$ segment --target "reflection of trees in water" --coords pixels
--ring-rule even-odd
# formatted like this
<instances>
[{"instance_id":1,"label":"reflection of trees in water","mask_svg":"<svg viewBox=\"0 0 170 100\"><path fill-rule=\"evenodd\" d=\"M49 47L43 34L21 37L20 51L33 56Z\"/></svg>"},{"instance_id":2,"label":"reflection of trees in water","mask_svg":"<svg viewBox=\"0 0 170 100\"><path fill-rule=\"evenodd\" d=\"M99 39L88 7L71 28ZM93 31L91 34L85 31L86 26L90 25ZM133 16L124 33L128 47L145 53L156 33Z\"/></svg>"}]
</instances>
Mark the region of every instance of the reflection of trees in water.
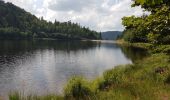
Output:
<instances>
[{"instance_id":1,"label":"reflection of trees in water","mask_svg":"<svg viewBox=\"0 0 170 100\"><path fill-rule=\"evenodd\" d=\"M21 56L26 55L25 57L32 53L36 50L43 50L47 49L56 50L60 51L67 52L69 53L70 51L77 52L80 50L86 50L102 46L103 47L113 49L120 49L120 47L123 53L124 53L126 57L130 59L134 62L136 60L141 59L146 56L147 56L148 52L147 54L146 50L139 48L124 46L120 46L116 44L110 43L93 42L91 41L67 41L43 40L15 40L7 41L3 40L5 41L0 41L0 57L3 56L10 56L14 55ZM14 60L11 58L7 58L7 60Z\"/></svg>"},{"instance_id":2,"label":"reflection of trees in water","mask_svg":"<svg viewBox=\"0 0 170 100\"><path fill-rule=\"evenodd\" d=\"M132 60L132 62L136 62L134 61L139 60L147 56L148 54L147 50L140 48L129 46L120 46L122 51L125 55L126 57Z\"/></svg>"},{"instance_id":3,"label":"reflection of trees in water","mask_svg":"<svg viewBox=\"0 0 170 100\"><path fill-rule=\"evenodd\" d=\"M47 49L60 50L68 52L69 51L76 51L81 50L88 49L99 46L100 48L100 42L82 41L59 41L37 40L30 40L32 41L26 40L19 40L17 41L1 41L0 44L0 55L8 54L6 55L14 54L23 53L27 51L28 52L36 50L42 50Z\"/></svg>"},{"instance_id":4,"label":"reflection of trees in water","mask_svg":"<svg viewBox=\"0 0 170 100\"><path fill-rule=\"evenodd\" d=\"M19 41L15 40L7 41L3 40L5 41L0 41L0 75L2 71L10 65L11 70L15 70L21 63L26 62L31 59L35 59L36 55L37 56L36 54L39 50L41 53L45 50L52 50L61 51L67 53L68 53L71 51L76 52L76 53L83 50L85 51L91 49L98 47L100 47L100 42L82 41L62 41L38 40L17 40ZM13 71L11 72L16 72L14 71ZM77 68L76 70L78 70Z\"/></svg>"},{"instance_id":5,"label":"reflection of trees in water","mask_svg":"<svg viewBox=\"0 0 170 100\"><path fill-rule=\"evenodd\" d=\"M109 49L120 49L120 46L118 44L114 43L102 43L101 46Z\"/></svg>"},{"instance_id":6,"label":"reflection of trees in water","mask_svg":"<svg viewBox=\"0 0 170 100\"><path fill-rule=\"evenodd\" d=\"M59 41L41 40L14 40L9 41L5 40L4 41L0 41L0 67L4 66L5 63L8 62L12 63L12 65L19 65L16 63L20 63L20 61L21 59L23 63L24 62L29 58L33 57L33 59L35 55L34 54L36 51L51 50L63 51L64 52L69 53L70 51L77 52L80 50L86 50L91 49L96 47L100 47L100 42L96 42L84 41L85 42L77 41Z\"/></svg>"}]
</instances>

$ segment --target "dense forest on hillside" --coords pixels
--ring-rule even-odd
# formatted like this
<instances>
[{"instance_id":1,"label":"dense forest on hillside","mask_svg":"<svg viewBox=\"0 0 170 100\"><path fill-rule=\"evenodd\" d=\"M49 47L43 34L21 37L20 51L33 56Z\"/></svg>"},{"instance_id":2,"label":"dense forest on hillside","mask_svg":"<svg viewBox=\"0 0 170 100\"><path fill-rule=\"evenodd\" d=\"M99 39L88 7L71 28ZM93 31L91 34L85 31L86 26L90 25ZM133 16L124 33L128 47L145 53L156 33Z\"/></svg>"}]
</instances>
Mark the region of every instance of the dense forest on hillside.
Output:
<instances>
[{"instance_id":1,"label":"dense forest on hillside","mask_svg":"<svg viewBox=\"0 0 170 100\"><path fill-rule=\"evenodd\" d=\"M170 1L168 0L135 0L133 3L132 7L139 6L140 6L146 11L150 12L150 14L146 14L142 16L139 17L133 16L121 18L124 20L122 22L125 27L124 34L123 39L124 37L124 40L132 42L146 42L158 44L169 44L170 42Z\"/></svg>"},{"instance_id":2,"label":"dense forest on hillside","mask_svg":"<svg viewBox=\"0 0 170 100\"><path fill-rule=\"evenodd\" d=\"M25 11L25 10L20 8L16 6L11 3L5 3L4 1L0 0L0 38L3 39L10 38L8 39L21 38L46 38L65 39L100 39L100 35L98 32L90 30L89 28L83 27L76 23L72 23L71 21L65 22L61 22L55 21L54 23L49 21L49 22L43 19L43 17L39 18L38 18L30 13Z\"/></svg>"},{"instance_id":3,"label":"dense forest on hillside","mask_svg":"<svg viewBox=\"0 0 170 100\"><path fill-rule=\"evenodd\" d=\"M109 31L105 32L102 32L101 35L102 39L105 40L115 40L119 38L122 34L122 32L120 31Z\"/></svg>"}]
</instances>

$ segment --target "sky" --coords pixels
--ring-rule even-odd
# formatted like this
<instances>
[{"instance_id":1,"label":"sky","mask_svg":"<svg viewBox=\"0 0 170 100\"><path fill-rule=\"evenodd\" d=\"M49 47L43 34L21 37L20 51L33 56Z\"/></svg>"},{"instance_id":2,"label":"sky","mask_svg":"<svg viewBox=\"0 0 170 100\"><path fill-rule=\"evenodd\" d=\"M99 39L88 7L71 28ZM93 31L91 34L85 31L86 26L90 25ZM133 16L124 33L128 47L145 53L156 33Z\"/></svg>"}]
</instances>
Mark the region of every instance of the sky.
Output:
<instances>
[{"instance_id":1,"label":"sky","mask_svg":"<svg viewBox=\"0 0 170 100\"><path fill-rule=\"evenodd\" d=\"M55 19L61 22L70 21L78 23L83 26L89 27L91 29L99 32L102 31L122 31L124 28L121 23L121 18L125 16L129 16L134 15L139 16L143 14L142 9L139 7L131 8L132 1L130 0L3 0L7 2L11 2L14 4L39 17L43 16L44 19L54 22Z\"/></svg>"}]
</instances>

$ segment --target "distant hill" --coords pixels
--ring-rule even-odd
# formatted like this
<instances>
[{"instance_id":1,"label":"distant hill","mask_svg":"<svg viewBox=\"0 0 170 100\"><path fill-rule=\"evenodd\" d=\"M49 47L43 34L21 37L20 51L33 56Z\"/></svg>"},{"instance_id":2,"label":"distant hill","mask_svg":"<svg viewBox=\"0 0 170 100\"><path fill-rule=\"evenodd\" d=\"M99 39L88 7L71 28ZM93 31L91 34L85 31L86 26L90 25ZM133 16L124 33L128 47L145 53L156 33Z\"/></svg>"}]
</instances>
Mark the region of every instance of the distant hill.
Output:
<instances>
[{"instance_id":1,"label":"distant hill","mask_svg":"<svg viewBox=\"0 0 170 100\"><path fill-rule=\"evenodd\" d=\"M102 32L101 35L102 39L105 40L116 40L118 36L122 35L122 32L120 31L109 31L105 32Z\"/></svg>"},{"instance_id":2,"label":"distant hill","mask_svg":"<svg viewBox=\"0 0 170 100\"><path fill-rule=\"evenodd\" d=\"M9 39L20 38L45 38L64 39L98 39L100 38L100 34L98 32L91 30L88 28L80 26L78 23L72 23L71 21L65 22L60 22L58 21L52 22L44 20L43 17L39 18L36 17L36 16L13 4L8 2L7 3L2 0L0 0L0 39L4 39L11 38Z\"/></svg>"}]
</instances>

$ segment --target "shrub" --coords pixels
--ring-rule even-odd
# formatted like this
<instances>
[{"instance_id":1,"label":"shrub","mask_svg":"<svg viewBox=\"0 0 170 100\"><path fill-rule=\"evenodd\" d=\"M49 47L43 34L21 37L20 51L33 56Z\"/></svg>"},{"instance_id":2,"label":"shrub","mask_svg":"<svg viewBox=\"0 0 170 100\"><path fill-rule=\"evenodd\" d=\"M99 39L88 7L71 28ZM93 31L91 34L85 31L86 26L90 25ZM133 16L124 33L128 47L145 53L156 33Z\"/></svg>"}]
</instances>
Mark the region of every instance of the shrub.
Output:
<instances>
[{"instance_id":1,"label":"shrub","mask_svg":"<svg viewBox=\"0 0 170 100\"><path fill-rule=\"evenodd\" d=\"M75 77L71 78L68 82L68 83L65 88L64 91L66 99L67 98L71 98L69 97L74 98L76 99L89 97L92 93L91 89L89 88L89 84L86 80L81 77Z\"/></svg>"},{"instance_id":2,"label":"shrub","mask_svg":"<svg viewBox=\"0 0 170 100\"><path fill-rule=\"evenodd\" d=\"M98 78L91 83L90 84L90 89L91 89L93 93L97 93L102 89L103 89L105 85L104 84L105 81L104 81L103 77L99 78Z\"/></svg>"},{"instance_id":3,"label":"shrub","mask_svg":"<svg viewBox=\"0 0 170 100\"><path fill-rule=\"evenodd\" d=\"M166 80L166 83L170 84L170 75L169 75Z\"/></svg>"},{"instance_id":4,"label":"shrub","mask_svg":"<svg viewBox=\"0 0 170 100\"><path fill-rule=\"evenodd\" d=\"M149 41L150 42L154 44L154 43L158 43L158 37L161 35L159 34L149 33L147 36L147 37Z\"/></svg>"},{"instance_id":5,"label":"shrub","mask_svg":"<svg viewBox=\"0 0 170 100\"><path fill-rule=\"evenodd\" d=\"M104 76L104 78L105 82L102 84L107 85L116 84L123 83L125 80L125 75L124 74L125 68L122 66L118 67L117 67L111 70L106 71L103 76Z\"/></svg>"},{"instance_id":6,"label":"shrub","mask_svg":"<svg viewBox=\"0 0 170 100\"><path fill-rule=\"evenodd\" d=\"M170 35L165 36L163 35L161 39L160 37L160 42L164 44L169 44L170 42Z\"/></svg>"},{"instance_id":7,"label":"shrub","mask_svg":"<svg viewBox=\"0 0 170 100\"><path fill-rule=\"evenodd\" d=\"M131 31L125 31L123 35L123 38L125 41L134 42L135 37L134 33L130 30Z\"/></svg>"}]
</instances>

